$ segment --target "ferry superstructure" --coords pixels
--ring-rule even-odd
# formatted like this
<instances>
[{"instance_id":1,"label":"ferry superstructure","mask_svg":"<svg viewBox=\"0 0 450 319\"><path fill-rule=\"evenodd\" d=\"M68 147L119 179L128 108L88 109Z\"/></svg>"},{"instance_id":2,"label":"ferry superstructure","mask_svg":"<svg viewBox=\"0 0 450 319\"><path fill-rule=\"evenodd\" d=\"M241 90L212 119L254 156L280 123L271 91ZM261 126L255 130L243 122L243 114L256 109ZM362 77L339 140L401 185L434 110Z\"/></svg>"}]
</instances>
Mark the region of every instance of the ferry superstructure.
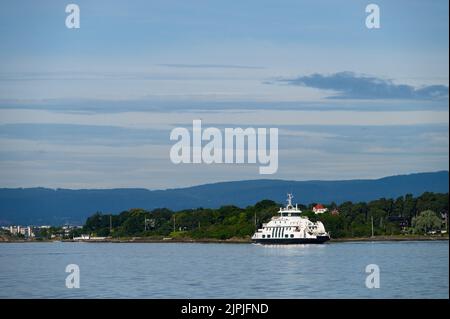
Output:
<instances>
[{"instance_id":1,"label":"ferry superstructure","mask_svg":"<svg viewBox=\"0 0 450 319\"><path fill-rule=\"evenodd\" d=\"M330 240L330 235L326 231L323 223L319 221L315 222L310 221L306 216L301 216L302 211L299 209L297 205L293 206L292 202L293 194L288 194L287 204L286 207L280 209L277 216L272 217L268 223L264 223L261 228L256 231L252 237L252 242L263 244L307 244L318 243L320 244Z\"/></svg>"}]
</instances>

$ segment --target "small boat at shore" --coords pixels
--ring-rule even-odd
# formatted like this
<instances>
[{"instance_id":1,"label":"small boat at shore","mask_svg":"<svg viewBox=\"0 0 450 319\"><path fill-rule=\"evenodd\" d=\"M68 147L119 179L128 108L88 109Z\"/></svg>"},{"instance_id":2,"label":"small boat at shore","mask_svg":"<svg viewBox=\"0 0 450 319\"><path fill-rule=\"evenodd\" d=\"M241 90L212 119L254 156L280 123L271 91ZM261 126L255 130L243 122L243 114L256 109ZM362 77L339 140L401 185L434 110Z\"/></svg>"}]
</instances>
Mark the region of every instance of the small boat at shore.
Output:
<instances>
[{"instance_id":1,"label":"small boat at shore","mask_svg":"<svg viewBox=\"0 0 450 319\"><path fill-rule=\"evenodd\" d=\"M252 237L252 241L256 243L263 244L320 244L330 240L330 235L326 231L323 223L319 221L315 222L310 221L306 216L301 216L302 211L298 207L297 205L293 206L292 201L293 195L288 193L287 203L286 207L280 209L277 216L272 217L268 223L264 223L261 228L256 231Z\"/></svg>"}]
</instances>

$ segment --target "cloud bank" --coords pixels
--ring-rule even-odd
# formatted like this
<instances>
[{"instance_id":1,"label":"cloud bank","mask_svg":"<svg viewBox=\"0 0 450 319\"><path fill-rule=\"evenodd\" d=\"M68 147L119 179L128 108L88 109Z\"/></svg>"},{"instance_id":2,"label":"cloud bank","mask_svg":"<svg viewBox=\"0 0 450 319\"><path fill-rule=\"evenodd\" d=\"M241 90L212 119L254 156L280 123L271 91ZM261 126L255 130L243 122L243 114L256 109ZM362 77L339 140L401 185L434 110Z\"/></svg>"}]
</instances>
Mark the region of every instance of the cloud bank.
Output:
<instances>
[{"instance_id":1,"label":"cloud bank","mask_svg":"<svg viewBox=\"0 0 450 319\"><path fill-rule=\"evenodd\" d=\"M313 88L337 91L336 95L330 96L327 98L336 99L400 99L423 100L431 100L448 99L449 91L449 87L442 85L433 85L417 88L410 85L402 84L396 84L391 81L371 76L363 75L359 75L352 72L339 72L334 74L326 75L315 73L315 74L288 79L280 79L276 82L285 83L289 85L309 87Z\"/></svg>"}]
</instances>

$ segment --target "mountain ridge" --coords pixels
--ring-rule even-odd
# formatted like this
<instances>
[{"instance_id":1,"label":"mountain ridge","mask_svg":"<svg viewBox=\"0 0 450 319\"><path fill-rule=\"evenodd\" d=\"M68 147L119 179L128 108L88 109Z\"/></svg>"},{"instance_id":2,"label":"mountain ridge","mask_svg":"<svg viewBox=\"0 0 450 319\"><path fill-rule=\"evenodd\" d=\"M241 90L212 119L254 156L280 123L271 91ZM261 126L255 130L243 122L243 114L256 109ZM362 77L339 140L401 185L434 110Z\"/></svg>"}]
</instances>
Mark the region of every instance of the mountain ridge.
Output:
<instances>
[{"instance_id":1,"label":"mountain ridge","mask_svg":"<svg viewBox=\"0 0 450 319\"><path fill-rule=\"evenodd\" d=\"M61 188L53 189L41 187L23 188L0 188L0 225L19 224L49 224L56 225L65 223L82 224L88 216L97 211L108 213L117 213L134 207L138 208L151 209L164 207L174 210L202 207L215 208L225 205L235 205L241 207L252 205L263 199L270 199L284 203L286 192L294 192L296 202L307 204L315 202L328 203L332 202L341 203L347 201L368 201L380 198L395 198L410 193L414 195L419 195L425 192L435 192L448 193L449 171L430 172L388 176L376 179L320 180L298 181L293 180L265 179L219 182L179 188L173 188L161 190L150 190L143 188L81 189L67 189Z\"/></svg>"}]
</instances>

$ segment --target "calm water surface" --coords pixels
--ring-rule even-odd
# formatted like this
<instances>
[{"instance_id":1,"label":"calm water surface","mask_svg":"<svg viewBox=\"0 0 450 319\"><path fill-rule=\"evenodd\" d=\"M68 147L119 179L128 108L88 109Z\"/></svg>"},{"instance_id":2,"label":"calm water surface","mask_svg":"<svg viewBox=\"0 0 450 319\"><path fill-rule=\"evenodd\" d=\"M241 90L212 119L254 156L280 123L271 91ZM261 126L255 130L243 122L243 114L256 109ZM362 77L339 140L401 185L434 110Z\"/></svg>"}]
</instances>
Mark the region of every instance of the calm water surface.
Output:
<instances>
[{"instance_id":1,"label":"calm water surface","mask_svg":"<svg viewBox=\"0 0 450 319\"><path fill-rule=\"evenodd\" d=\"M433 242L384 242L334 243L322 245L266 246L247 244L229 244L123 243L26 243L0 244L0 298L189 298L449 298L449 246L448 241ZM77 264L80 269L80 289L69 289L65 287L66 276L65 267L69 264ZM365 285L366 276L365 269L368 264L377 264L380 269L380 289L368 289Z\"/></svg>"}]
</instances>

